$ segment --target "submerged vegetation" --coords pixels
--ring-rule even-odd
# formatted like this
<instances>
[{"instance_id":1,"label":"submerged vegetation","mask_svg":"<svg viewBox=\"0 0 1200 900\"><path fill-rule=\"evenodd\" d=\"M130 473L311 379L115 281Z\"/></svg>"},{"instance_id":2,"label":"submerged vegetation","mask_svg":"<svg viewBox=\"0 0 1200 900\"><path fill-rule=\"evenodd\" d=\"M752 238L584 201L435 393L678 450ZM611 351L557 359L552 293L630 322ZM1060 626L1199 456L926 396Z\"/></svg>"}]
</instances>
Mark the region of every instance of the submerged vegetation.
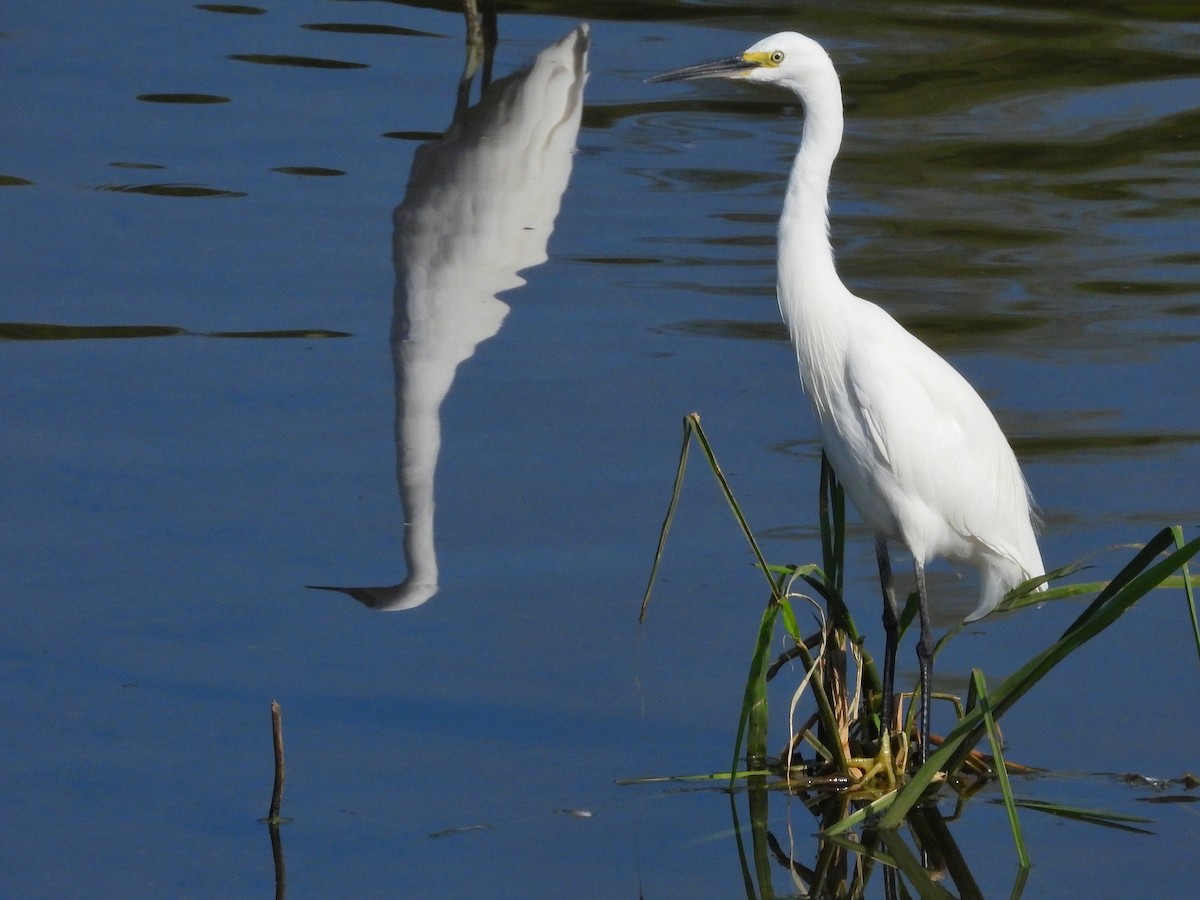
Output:
<instances>
[{"instance_id":1,"label":"submerged vegetation","mask_svg":"<svg viewBox=\"0 0 1200 900\"><path fill-rule=\"evenodd\" d=\"M1059 637L997 685L989 686L981 670L972 670L964 701L944 694L932 698L954 704L957 722L945 737L930 736L936 748L923 765L916 766L915 702L909 702L908 713L886 730L879 718L883 703L880 674L844 598L845 505L842 490L824 458L820 486L821 562L800 566L767 563L694 412L685 418L683 442L671 497L642 606L644 617L678 502L693 439L700 447L770 587L748 671L729 773L704 778L726 778L734 799L744 790L749 796L753 853L747 857L738 829L748 896L755 896L754 881L770 897L769 860L774 855L813 896L860 897L875 863L882 863L888 896L896 896L898 872L921 897L952 897L934 878L947 872L963 897L981 896L934 799L956 795L961 803L987 784L997 784L1008 813L1020 873L1031 865L1018 818L1019 807L1136 832L1144 819L1015 798L1008 777L1032 771L1005 761L996 721L1065 658L1107 628L1149 592L1159 587L1181 587L1186 598L1193 639L1200 655L1200 631L1188 561L1200 551L1200 537L1187 541L1179 526L1161 529L1108 581L1066 582L1084 566L1064 566L1016 587L996 609L1004 612L1094 593L1094 599ZM799 796L820 822L821 851L814 867L805 868L784 852L766 828L767 794L780 791ZM792 661L799 661L801 675L789 705L787 736L778 754L770 753L767 685ZM797 607L810 609L819 624L814 633L803 633ZM900 629L906 629L918 611L915 592L905 606ZM778 628L782 627L788 649L772 659ZM938 641L934 656L963 628L960 623ZM988 755L977 749L987 738Z\"/></svg>"}]
</instances>

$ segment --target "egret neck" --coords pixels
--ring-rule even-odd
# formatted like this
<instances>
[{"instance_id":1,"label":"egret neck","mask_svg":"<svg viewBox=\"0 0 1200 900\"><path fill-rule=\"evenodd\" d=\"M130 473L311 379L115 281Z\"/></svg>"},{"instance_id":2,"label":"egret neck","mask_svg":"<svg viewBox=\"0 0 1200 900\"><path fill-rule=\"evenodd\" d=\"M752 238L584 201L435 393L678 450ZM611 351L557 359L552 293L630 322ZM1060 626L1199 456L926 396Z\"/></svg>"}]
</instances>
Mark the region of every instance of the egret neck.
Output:
<instances>
[{"instance_id":1,"label":"egret neck","mask_svg":"<svg viewBox=\"0 0 1200 900\"><path fill-rule=\"evenodd\" d=\"M802 82L783 84L798 93L805 111L801 143L789 180L778 231L778 302L796 348L804 388L822 420L829 412L826 404L830 393L842 378L840 362L847 342L845 306L854 300L838 276L829 237L828 192L832 166L840 146L843 130L842 94L835 70L830 62L827 69Z\"/></svg>"}]
</instances>

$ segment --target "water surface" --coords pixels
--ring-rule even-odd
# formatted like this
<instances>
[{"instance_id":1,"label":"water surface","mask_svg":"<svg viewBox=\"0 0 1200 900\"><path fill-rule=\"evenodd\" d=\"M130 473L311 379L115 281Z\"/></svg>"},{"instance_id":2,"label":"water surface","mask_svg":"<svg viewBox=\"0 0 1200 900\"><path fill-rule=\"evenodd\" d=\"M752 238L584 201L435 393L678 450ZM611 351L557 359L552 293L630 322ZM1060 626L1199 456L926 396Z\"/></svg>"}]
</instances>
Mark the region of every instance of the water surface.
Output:
<instances>
[{"instance_id":1,"label":"water surface","mask_svg":"<svg viewBox=\"0 0 1200 900\"><path fill-rule=\"evenodd\" d=\"M848 132L834 177L833 236L846 282L887 308L969 375L1012 437L1044 515L1043 555L1052 566L1198 518L1200 278L1198 19L1189 4L957 4L632 3L512 3L500 9L497 83L589 20L588 72L574 153L558 163L553 197L505 226L509 257L439 212L442 277L457 276L454 338L412 375L414 295L392 214L435 184L418 162L455 129L465 23L455 3L303 3L273 6L124 3L8 3L0 19L7 85L0 139L2 498L4 846L0 879L5 896L260 896L275 886L265 816L271 783L268 701L282 702L289 763L283 834L289 896L743 896L743 880L723 794L616 786L618 778L724 769L764 592L722 500L694 463L647 626L635 618L678 452L680 416L698 409L770 559L812 561L819 449L774 301L774 222L803 115L788 97L720 84L646 86L650 73L738 51L768 32L799 27L823 41L843 73ZM1058 771L1182 776L1200 751L1196 729L1176 715L1198 672L1180 599L1163 593L1072 659L1004 720L1010 757ZM1022 795L1149 816L1154 837L1025 815L1034 863L1026 896L1119 896L1138 889L1181 895L1194 882L1195 804L1151 804L1149 788L1102 777L1064 776L1018 785ZM978 624L939 660L939 685L960 693L972 665L997 680L1059 633L1080 608L1070 604ZM1001 809L977 800L954 831L986 896L1008 894L1016 870ZM422 570L421 603L389 613L308 585L390 587ZM870 640L879 641L869 540L857 534L849 564ZM932 589L948 601L943 626L971 605L971 587L940 568ZM806 842L812 820L773 797L772 820ZM1100 557L1098 578L1123 560L1120 551ZM405 461L425 467L405 487ZM797 890L777 868L775 890Z\"/></svg>"}]
</instances>

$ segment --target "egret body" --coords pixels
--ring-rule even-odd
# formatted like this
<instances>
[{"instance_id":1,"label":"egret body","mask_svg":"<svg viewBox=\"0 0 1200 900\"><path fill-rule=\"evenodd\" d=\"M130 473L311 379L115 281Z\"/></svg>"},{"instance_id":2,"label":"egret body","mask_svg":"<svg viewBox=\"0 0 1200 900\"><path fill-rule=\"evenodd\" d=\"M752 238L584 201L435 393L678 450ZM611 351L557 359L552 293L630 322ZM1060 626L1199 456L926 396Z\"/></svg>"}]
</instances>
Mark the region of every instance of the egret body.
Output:
<instances>
[{"instance_id":1,"label":"egret body","mask_svg":"<svg viewBox=\"0 0 1200 900\"><path fill-rule=\"evenodd\" d=\"M829 237L828 192L831 170L844 133L841 85L831 59L817 42L798 33L780 33L759 41L740 55L665 73L649 80L664 81L719 77L774 84L794 92L804 107L802 140L789 179L778 229L778 301L796 350L803 388L812 404L827 459L863 520L873 530L884 597L884 723L890 729L898 617L887 542L901 542L912 554L920 603L921 634L917 650L921 682L920 761L928 755L929 691L933 648L924 575L927 562L940 557L975 567L981 575L981 594L969 622L990 613L1011 588L1045 571L1036 540L1030 496L1016 457L989 408L962 375L878 306L849 292L837 273Z\"/></svg>"}]
</instances>

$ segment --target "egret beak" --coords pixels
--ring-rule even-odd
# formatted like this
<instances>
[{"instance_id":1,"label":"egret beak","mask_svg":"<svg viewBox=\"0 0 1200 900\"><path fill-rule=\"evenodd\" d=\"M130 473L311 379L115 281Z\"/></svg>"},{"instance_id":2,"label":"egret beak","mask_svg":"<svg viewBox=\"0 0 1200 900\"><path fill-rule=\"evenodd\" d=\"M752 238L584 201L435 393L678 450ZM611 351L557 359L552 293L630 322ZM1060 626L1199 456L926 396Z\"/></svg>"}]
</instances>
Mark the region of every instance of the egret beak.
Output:
<instances>
[{"instance_id":1,"label":"egret beak","mask_svg":"<svg viewBox=\"0 0 1200 900\"><path fill-rule=\"evenodd\" d=\"M761 62L739 55L737 56L714 60L652 76L646 79L646 83L655 83L684 80L692 80L706 78L735 76L759 67Z\"/></svg>"}]
</instances>

